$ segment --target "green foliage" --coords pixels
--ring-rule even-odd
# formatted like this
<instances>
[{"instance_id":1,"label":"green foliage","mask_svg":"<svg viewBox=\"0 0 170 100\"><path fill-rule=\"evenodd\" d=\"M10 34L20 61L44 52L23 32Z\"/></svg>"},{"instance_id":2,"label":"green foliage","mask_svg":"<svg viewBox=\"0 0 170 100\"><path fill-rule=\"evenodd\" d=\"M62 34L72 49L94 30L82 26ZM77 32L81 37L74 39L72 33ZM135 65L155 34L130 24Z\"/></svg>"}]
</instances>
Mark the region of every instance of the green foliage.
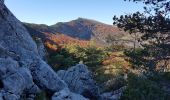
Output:
<instances>
[{"instance_id":1,"label":"green foliage","mask_svg":"<svg viewBox=\"0 0 170 100\"><path fill-rule=\"evenodd\" d=\"M117 90L126 85L126 82L122 76L118 76L120 77L115 77L113 80L113 77L109 79L111 80L108 81L111 81L107 83L107 86L106 84L103 88L102 86L101 92L108 92L112 91Z\"/></svg>"},{"instance_id":2,"label":"green foliage","mask_svg":"<svg viewBox=\"0 0 170 100\"><path fill-rule=\"evenodd\" d=\"M89 46L85 48L79 48L78 46L77 50L78 48L78 53L76 53L81 55L76 56L79 58L86 64L89 66L94 66L94 67L101 64L101 62L103 59L105 55L104 51L101 49L94 46Z\"/></svg>"},{"instance_id":3,"label":"green foliage","mask_svg":"<svg viewBox=\"0 0 170 100\"><path fill-rule=\"evenodd\" d=\"M123 15L118 18L115 15L113 19L114 20L114 24L125 31L129 32L131 34L141 34L141 38L139 39L136 38L135 40L138 40L141 44L144 49L147 49L149 56L147 56L148 61L147 65L149 65L152 69L154 65L154 64L160 61L161 60L170 59L169 54L170 56L170 48L166 48L169 47L170 47L169 41L170 37L169 30L170 32L170 19L169 15L170 9L169 9L170 4L169 0L128 0L129 1L133 1L138 2L140 1L145 2L143 3L147 5L144 7L144 11L143 13L139 12L133 13L134 14ZM140 57L145 58L140 55L137 59L140 61ZM149 66L145 66L143 67L147 67ZM136 52L137 51L133 52L136 53Z\"/></svg>"},{"instance_id":4,"label":"green foliage","mask_svg":"<svg viewBox=\"0 0 170 100\"><path fill-rule=\"evenodd\" d=\"M109 36L108 34L105 38L107 43L114 43L116 41L115 36L113 36L109 34Z\"/></svg>"},{"instance_id":5,"label":"green foliage","mask_svg":"<svg viewBox=\"0 0 170 100\"><path fill-rule=\"evenodd\" d=\"M106 47L106 50L112 52L123 51L126 47L122 44L111 44L110 46Z\"/></svg>"},{"instance_id":6,"label":"green foliage","mask_svg":"<svg viewBox=\"0 0 170 100\"><path fill-rule=\"evenodd\" d=\"M146 49L138 48L134 50L134 49L125 50L124 53L124 54L129 58L125 60L127 60L132 64L133 68L140 68L144 66L145 66L144 69L147 70L147 69L151 71L152 70L154 70L156 65L154 64L156 64L152 59L154 55L155 54L150 52L145 48Z\"/></svg>"},{"instance_id":7,"label":"green foliage","mask_svg":"<svg viewBox=\"0 0 170 100\"><path fill-rule=\"evenodd\" d=\"M52 66L54 66L52 67L56 70L61 69L66 69L71 66L75 65L75 64L79 62L75 59L74 58L66 49L62 48L61 50L54 52L49 55L48 63Z\"/></svg>"},{"instance_id":8,"label":"green foliage","mask_svg":"<svg viewBox=\"0 0 170 100\"><path fill-rule=\"evenodd\" d=\"M163 74L163 76L166 80L170 80L170 72L167 72Z\"/></svg>"},{"instance_id":9,"label":"green foliage","mask_svg":"<svg viewBox=\"0 0 170 100\"><path fill-rule=\"evenodd\" d=\"M71 49L69 48L67 48L70 53L73 54L74 58L77 59L85 64L89 67L91 68L89 69L95 69L96 67L101 65L102 61L107 55L108 54L104 51L105 50L101 48L94 45L89 45L85 47L81 47L77 45L78 46L71 47Z\"/></svg>"},{"instance_id":10,"label":"green foliage","mask_svg":"<svg viewBox=\"0 0 170 100\"><path fill-rule=\"evenodd\" d=\"M131 74L128 75L128 84L127 88L124 92L123 97L122 95L121 100L169 100L166 96L165 91L163 91L159 85L155 82L143 77L136 76L136 75L131 73Z\"/></svg>"},{"instance_id":11,"label":"green foliage","mask_svg":"<svg viewBox=\"0 0 170 100\"><path fill-rule=\"evenodd\" d=\"M94 69L95 70L98 65L99 67L102 63L102 61L107 55L107 54L103 48L98 47L94 45L90 45L83 47L78 45L70 44L68 45L67 45L63 48L56 50L58 51L50 52L50 53L49 57L48 62L55 70L62 69L67 69L67 68L72 66L80 62L84 63L85 64L92 70Z\"/></svg>"},{"instance_id":12,"label":"green foliage","mask_svg":"<svg viewBox=\"0 0 170 100\"><path fill-rule=\"evenodd\" d=\"M47 93L43 91L41 92L40 93L36 95L35 100L49 100L49 97L45 94Z\"/></svg>"}]
</instances>

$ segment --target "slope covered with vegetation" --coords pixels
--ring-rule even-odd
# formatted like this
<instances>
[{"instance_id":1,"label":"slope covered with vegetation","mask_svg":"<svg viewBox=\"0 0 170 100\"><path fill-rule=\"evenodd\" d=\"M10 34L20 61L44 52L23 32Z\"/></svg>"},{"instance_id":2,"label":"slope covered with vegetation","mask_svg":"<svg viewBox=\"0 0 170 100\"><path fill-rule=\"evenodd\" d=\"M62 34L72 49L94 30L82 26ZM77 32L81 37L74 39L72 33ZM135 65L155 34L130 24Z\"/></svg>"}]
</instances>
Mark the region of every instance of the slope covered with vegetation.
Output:
<instances>
[{"instance_id":1,"label":"slope covered with vegetation","mask_svg":"<svg viewBox=\"0 0 170 100\"><path fill-rule=\"evenodd\" d=\"M110 44L110 42L114 42L118 44L121 44L132 47L133 45L134 39L133 41L133 36L130 35L125 33L124 31L120 31L116 26L108 25L94 20L82 18L78 18L78 19L70 21L71 22L61 22L54 25L48 26L49 25L39 24L24 23L25 27L27 27L28 30L29 28L30 33L38 33L36 32L44 33L48 33L55 34L60 33L77 39L90 41L90 40L94 41L99 44L106 45Z\"/></svg>"}]
</instances>

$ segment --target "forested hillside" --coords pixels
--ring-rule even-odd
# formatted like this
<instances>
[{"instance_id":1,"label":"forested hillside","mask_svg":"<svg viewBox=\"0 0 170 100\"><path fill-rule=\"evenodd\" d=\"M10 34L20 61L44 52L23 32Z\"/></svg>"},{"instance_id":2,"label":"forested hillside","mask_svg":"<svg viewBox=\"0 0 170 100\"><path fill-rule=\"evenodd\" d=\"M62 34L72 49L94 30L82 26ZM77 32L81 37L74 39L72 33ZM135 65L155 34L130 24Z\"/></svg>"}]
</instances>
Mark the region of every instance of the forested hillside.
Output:
<instances>
[{"instance_id":1,"label":"forested hillside","mask_svg":"<svg viewBox=\"0 0 170 100\"><path fill-rule=\"evenodd\" d=\"M123 31L122 31L115 26L109 25L93 20L82 18L78 18L78 19L70 21L71 22L61 22L54 25L48 26L49 25L39 24L24 23L25 27L29 30L31 34L37 34L37 32L44 33L58 34L58 33L66 35L76 39L83 40L91 41L89 40L91 40L99 44L103 45L107 45L114 42L115 43L124 45L132 47L134 42L133 37L134 37L132 34L132 36L128 34Z\"/></svg>"}]
</instances>

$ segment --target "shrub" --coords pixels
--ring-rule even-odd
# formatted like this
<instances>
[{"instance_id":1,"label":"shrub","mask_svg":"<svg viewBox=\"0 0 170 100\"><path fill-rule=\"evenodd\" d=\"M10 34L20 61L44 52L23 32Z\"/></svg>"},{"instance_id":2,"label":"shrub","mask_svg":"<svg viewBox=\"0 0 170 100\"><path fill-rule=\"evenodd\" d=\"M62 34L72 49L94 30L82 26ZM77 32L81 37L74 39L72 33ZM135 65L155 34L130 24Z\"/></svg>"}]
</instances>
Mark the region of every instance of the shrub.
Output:
<instances>
[{"instance_id":1,"label":"shrub","mask_svg":"<svg viewBox=\"0 0 170 100\"><path fill-rule=\"evenodd\" d=\"M128 84L127 88L124 92L122 98L121 96L121 100L168 100L168 99L165 94L165 93L157 83L146 78L137 76L134 74L130 73L128 76Z\"/></svg>"},{"instance_id":2,"label":"shrub","mask_svg":"<svg viewBox=\"0 0 170 100\"><path fill-rule=\"evenodd\" d=\"M92 69L96 69L96 67L101 65L102 64L102 60L107 56L107 54L103 48L98 47L94 45L90 45L83 47L82 47L78 45L74 45L72 46L68 46L66 47L69 53L73 55L74 56L74 60L75 59L82 62L86 65L91 69L94 70Z\"/></svg>"},{"instance_id":3,"label":"shrub","mask_svg":"<svg viewBox=\"0 0 170 100\"><path fill-rule=\"evenodd\" d=\"M44 91L40 92L40 93L36 95L35 100L50 100L50 98L45 91Z\"/></svg>"},{"instance_id":4,"label":"shrub","mask_svg":"<svg viewBox=\"0 0 170 100\"><path fill-rule=\"evenodd\" d=\"M114 44L110 45L110 46L105 49L112 52L122 51L126 48L123 44Z\"/></svg>"},{"instance_id":5,"label":"shrub","mask_svg":"<svg viewBox=\"0 0 170 100\"><path fill-rule=\"evenodd\" d=\"M126 85L126 82L122 76L119 76L113 79L111 79L105 82L103 86L101 88L101 92L108 92L112 91L117 90Z\"/></svg>"},{"instance_id":6,"label":"shrub","mask_svg":"<svg viewBox=\"0 0 170 100\"><path fill-rule=\"evenodd\" d=\"M141 68L143 66L146 68L151 68L149 69L153 68L150 61L152 61L148 59L152 57L149 56L152 55L148 53L147 49L138 48L138 49L133 50L135 49L133 49L125 50L124 53L128 58L129 59L125 59L129 62L130 62L133 68Z\"/></svg>"},{"instance_id":7,"label":"shrub","mask_svg":"<svg viewBox=\"0 0 170 100\"><path fill-rule=\"evenodd\" d=\"M66 49L62 48L60 51L56 51L50 54L48 58L48 62L55 70L62 69L66 69L71 66L75 65L75 64L79 62L75 59L74 58Z\"/></svg>"}]
</instances>

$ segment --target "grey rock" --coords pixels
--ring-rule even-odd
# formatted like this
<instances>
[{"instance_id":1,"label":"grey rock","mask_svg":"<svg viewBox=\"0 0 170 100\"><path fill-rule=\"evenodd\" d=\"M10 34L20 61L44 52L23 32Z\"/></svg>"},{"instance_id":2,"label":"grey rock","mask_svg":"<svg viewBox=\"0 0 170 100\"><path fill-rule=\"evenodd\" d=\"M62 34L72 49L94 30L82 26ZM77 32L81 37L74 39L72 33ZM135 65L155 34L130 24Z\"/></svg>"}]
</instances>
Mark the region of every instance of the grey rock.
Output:
<instances>
[{"instance_id":1,"label":"grey rock","mask_svg":"<svg viewBox=\"0 0 170 100\"><path fill-rule=\"evenodd\" d=\"M53 95L52 100L87 100L89 99L85 98L82 96L78 94L77 94L70 92L67 88L62 90L58 92L57 92Z\"/></svg>"},{"instance_id":2,"label":"grey rock","mask_svg":"<svg viewBox=\"0 0 170 100\"><path fill-rule=\"evenodd\" d=\"M4 5L2 4L4 4L4 0L0 0L0 9L2 9Z\"/></svg>"},{"instance_id":3,"label":"grey rock","mask_svg":"<svg viewBox=\"0 0 170 100\"><path fill-rule=\"evenodd\" d=\"M20 96L6 91L4 90L0 90L0 100L2 99L3 100L19 100L20 98Z\"/></svg>"},{"instance_id":4,"label":"grey rock","mask_svg":"<svg viewBox=\"0 0 170 100\"><path fill-rule=\"evenodd\" d=\"M8 57L9 58L0 58L0 79L2 79L12 74L17 72L17 68L19 68L19 66L17 62Z\"/></svg>"},{"instance_id":5,"label":"grey rock","mask_svg":"<svg viewBox=\"0 0 170 100\"><path fill-rule=\"evenodd\" d=\"M28 92L25 94L32 94L34 95L40 91L38 87L37 88L33 81L32 76L29 70L29 69L22 67L17 67L19 66L16 61L14 61L10 58L0 58L0 69L1 75L0 79L3 85L2 87L2 91L3 89L6 93L3 95L7 97L5 98L11 97L11 98L16 95L20 95L24 93L26 91ZM12 99L8 99L6 100L10 100ZM32 89L33 88L35 89ZM32 91L33 90L35 91Z\"/></svg>"},{"instance_id":6,"label":"grey rock","mask_svg":"<svg viewBox=\"0 0 170 100\"><path fill-rule=\"evenodd\" d=\"M122 87L119 89L114 91L108 92L101 94L101 95L100 99L103 100L119 100L123 93L123 92L126 88L126 86L123 87Z\"/></svg>"},{"instance_id":7,"label":"grey rock","mask_svg":"<svg viewBox=\"0 0 170 100\"><path fill-rule=\"evenodd\" d=\"M102 99L100 100L119 100L121 95L119 94L112 94L112 92L110 92L102 94Z\"/></svg>"},{"instance_id":8,"label":"grey rock","mask_svg":"<svg viewBox=\"0 0 170 100\"><path fill-rule=\"evenodd\" d=\"M99 95L99 89L96 85L95 81L93 79L92 73L88 70L87 66L86 66L82 64L78 64L78 65L72 67L65 71L63 70L58 71L57 73L61 79L63 79L68 85L69 89L73 92L83 95L85 97L93 99L97 99Z\"/></svg>"},{"instance_id":9,"label":"grey rock","mask_svg":"<svg viewBox=\"0 0 170 100\"><path fill-rule=\"evenodd\" d=\"M36 67L33 66L31 69L32 74L33 76L34 82L37 83L38 86L43 89L48 90L52 92L56 92L62 90L63 88L67 88L67 84L62 80L61 80L55 72L42 60L41 60L35 65Z\"/></svg>"},{"instance_id":10,"label":"grey rock","mask_svg":"<svg viewBox=\"0 0 170 100\"><path fill-rule=\"evenodd\" d=\"M47 61L46 56L47 58L47 54L48 55L43 43L41 39L42 38L36 38L36 40L38 52L40 56L43 60Z\"/></svg>"},{"instance_id":11,"label":"grey rock","mask_svg":"<svg viewBox=\"0 0 170 100\"><path fill-rule=\"evenodd\" d=\"M23 90L24 91L26 84L27 84L25 79L22 74L20 74L17 70L17 72L13 74L2 80L4 85L3 89L6 91L7 91L14 94L22 94ZM28 84L29 86L29 83Z\"/></svg>"},{"instance_id":12,"label":"grey rock","mask_svg":"<svg viewBox=\"0 0 170 100\"><path fill-rule=\"evenodd\" d=\"M14 94L9 93L5 93L4 95L3 93L3 97L4 99L2 100L19 100L20 97Z\"/></svg>"},{"instance_id":13,"label":"grey rock","mask_svg":"<svg viewBox=\"0 0 170 100\"><path fill-rule=\"evenodd\" d=\"M0 3L4 3L4 0L0 0Z\"/></svg>"},{"instance_id":14,"label":"grey rock","mask_svg":"<svg viewBox=\"0 0 170 100\"><path fill-rule=\"evenodd\" d=\"M1 92L0 95L0 100L3 100L3 96Z\"/></svg>"}]
</instances>

